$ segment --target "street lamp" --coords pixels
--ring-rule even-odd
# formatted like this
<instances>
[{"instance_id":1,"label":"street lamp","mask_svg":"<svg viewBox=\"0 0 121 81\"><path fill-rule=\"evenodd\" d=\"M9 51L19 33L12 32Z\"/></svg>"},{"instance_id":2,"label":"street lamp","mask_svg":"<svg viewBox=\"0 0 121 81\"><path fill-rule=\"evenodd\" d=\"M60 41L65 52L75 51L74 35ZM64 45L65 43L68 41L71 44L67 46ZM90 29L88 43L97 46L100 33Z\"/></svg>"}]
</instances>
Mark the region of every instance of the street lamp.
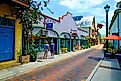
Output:
<instances>
[{"instance_id":1,"label":"street lamp","mask_svg":"<svg viewBox=\"0 0 121 81\"><path fill-rule=\"evenodd\" d=\"M106 37L108 37L108 14L110 7L108 4L104 7L106 14ZM108 40L106 40L106 50L108 50ZM105 55L104 54L104 56L105 56Z\"/></svg>"}]
</instances>

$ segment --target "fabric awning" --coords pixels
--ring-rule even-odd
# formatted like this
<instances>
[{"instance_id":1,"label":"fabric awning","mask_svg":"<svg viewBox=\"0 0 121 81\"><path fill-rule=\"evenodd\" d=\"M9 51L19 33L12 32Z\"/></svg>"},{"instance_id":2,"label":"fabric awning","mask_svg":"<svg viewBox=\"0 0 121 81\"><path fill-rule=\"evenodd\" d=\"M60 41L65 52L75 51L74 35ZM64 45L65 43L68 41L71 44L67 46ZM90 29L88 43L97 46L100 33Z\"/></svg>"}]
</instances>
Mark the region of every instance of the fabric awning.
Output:
<instances>
[{"instance_id":1,"label":"fabric awning","mask_svg":"<svg viewBox=\"0 0 121 81\"><path fill-rule=\"evenodd\" d=\"M112 35L107 36L109 37L104 37L104 40L121 40L121 37L120 36Z\"/></svg>"}]
</instances>

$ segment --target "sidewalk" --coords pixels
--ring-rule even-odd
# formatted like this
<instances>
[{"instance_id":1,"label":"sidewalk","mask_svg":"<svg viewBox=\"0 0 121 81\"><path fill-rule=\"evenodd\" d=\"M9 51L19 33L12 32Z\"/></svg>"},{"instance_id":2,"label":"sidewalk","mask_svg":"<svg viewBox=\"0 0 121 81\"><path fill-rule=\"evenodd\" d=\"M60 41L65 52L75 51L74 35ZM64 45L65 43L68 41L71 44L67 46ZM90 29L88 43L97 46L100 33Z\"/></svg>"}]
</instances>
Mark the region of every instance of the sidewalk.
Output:
<instances>
[{"instance_id":1,"label":"sidewalk","mask_svg":"<svg viewBox=\"0 0 121 81\"><path fill-rule=\"evenodd\" d=\"M120 77L121 73L121 68L120 67L117 59L107 59L105 58L101 60L97 65L90 75L86 81L121 81L121 75Z\"/></svg>"},{"instance_id":2,"label":"sidewalk","mask_svg":"<svg viewBox=\"0 0 121 81\"><path fill-rule=\"evenodd\" d=\"M66 60L67 58L71 58L78 55L78 54L82 54L82 53L92 49L93 48L95 48L99 46L100 45L95 45L97 46L94 46L88 49L81 50L74 52L70 52L63 54L56 55L55 54L54 59L39 59L35 62L29 62L29 63L17 66L6 69L0 70L0 81L3 81L9 78L10 78L24 74L33 70L37 68L41 68L45 66L50 65L53 63L55 63Z\"/></svg>"}]
</instances>

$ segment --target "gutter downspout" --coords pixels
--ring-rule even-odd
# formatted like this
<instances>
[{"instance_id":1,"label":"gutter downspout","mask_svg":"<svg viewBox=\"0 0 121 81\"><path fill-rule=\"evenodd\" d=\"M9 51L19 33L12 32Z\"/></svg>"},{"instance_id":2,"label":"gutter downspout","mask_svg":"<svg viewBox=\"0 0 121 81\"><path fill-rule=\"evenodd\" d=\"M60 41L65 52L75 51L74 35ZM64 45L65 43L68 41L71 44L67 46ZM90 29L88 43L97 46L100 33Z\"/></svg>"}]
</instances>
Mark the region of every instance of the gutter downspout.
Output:
<instances>
[{"instance_id":1,"label":"gutter downspout","mask_svg":"<svg viewBox=\"0 0 121 81\"><path fill-rule=\"evenodd\" d=\"M118 26L118 37L119 35L119 12L118 15L118 24L117 22ZM118 39L118 41L118 49L119 51L119 47L120 43Z\"/></svg>"}]
</instances>

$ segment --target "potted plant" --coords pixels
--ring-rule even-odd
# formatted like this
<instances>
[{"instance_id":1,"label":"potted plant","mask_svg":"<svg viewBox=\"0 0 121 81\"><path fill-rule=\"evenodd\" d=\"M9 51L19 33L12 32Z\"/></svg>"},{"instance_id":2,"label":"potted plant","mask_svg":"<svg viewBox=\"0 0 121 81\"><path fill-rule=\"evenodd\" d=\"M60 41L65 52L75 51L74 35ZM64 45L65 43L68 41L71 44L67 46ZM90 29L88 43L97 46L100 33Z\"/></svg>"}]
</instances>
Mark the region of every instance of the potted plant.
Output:
<instances>
[{"instance_id":1,"label":"potted plant","mask_svg":"<svg viewBox=\"0 0 121 81\"><path fill-rule=\"evenodd\" d=\"M116 49L112 49L111 54L112 54L111 57L113 60L115 57L115 55L117 51Z\"/></svg>"},{"instance_id":2,"label":"potted plant","mask_svg":"<svg viewBox=\"0 0 121 81\"><path fill-rule=\"evenodd\" d=\"M61 48L61 52L63 53L67 53L67 48Z\"/></svg>"},{"instance_id":3,"label":"potted plant","mask_svg":"<svg viewBox=\"0 0 121 81\"><path fill-rule=\"evenodd\" d=\"M28 63L30 60L30 55L27 54L27 51L25 52L26 54L22 54L21 50L18 50L17 55L17 62L23 64L24 63Z\"/></svg>"}]
</instances>

